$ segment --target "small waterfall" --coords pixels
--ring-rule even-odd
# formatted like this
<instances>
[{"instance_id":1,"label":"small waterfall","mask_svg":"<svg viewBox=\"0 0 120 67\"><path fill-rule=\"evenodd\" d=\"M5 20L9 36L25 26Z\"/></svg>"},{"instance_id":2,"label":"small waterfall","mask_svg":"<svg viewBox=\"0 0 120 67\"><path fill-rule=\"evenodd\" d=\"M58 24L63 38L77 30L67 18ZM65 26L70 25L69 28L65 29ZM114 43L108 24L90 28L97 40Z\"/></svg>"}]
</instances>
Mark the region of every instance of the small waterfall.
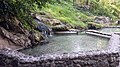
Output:
<instances>
[{"instance_id":1,"label":"small waterfall","mask_svg":"<svg viewBox=\"0 0 120 67\"><path fill-rule=\"evenodd\" d=\"M40 19L35 18L33 19L37 22L35 23L38 23L37 28L41 33L42 31L42 33L46 39L47 39L52 36L52 29L48 26L39 20Z\"/></svg>"}]
</instances>

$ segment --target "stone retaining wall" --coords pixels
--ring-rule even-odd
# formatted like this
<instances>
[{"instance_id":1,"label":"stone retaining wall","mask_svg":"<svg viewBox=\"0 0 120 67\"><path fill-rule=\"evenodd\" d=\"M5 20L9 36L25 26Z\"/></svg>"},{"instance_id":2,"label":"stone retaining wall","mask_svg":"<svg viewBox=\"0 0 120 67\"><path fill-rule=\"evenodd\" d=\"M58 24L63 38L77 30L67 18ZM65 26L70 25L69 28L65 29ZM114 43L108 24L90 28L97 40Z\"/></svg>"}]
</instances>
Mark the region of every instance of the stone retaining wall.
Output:
<instances>
[{"instance_id":1,"label":"stone retaining wall","mask_svg":"<svg viewBox=\"0 0 120 67\"><path fill-rule=\"evenodd\" d=\"M70 53L59 54L55 54L51 55L51 54L42 55L39 57L35 57L26 55L17 51L14 51L10 49L6 49L0 50L0 67L119 67L119 55L120 57L119 48L119 43L120 45L119 39L120 39L119 35L117 35L113 34L109 42L109 47L104 50L87 51L87 52Z\"/></svg>"}]
</instances>

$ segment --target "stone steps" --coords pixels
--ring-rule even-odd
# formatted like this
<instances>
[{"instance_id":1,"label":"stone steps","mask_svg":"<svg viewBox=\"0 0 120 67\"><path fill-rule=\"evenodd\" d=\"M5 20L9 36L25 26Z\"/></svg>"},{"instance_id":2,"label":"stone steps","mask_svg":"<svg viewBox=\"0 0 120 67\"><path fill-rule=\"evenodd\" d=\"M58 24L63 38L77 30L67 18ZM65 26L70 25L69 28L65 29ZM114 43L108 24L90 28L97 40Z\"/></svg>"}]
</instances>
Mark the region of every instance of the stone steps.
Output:
<instances>
[{"instance_id":1,"label":"stone steps","mask_svg":"<svg viewBox=\"0 0 120 67\"><path fill-rule=\"evenodd\" d=\"M91 35L102 37L106 38L110 38L111 37L111 33L99 32L101 31L93 30L88 30L84 33Z\"/></svg>"}]
</instances>

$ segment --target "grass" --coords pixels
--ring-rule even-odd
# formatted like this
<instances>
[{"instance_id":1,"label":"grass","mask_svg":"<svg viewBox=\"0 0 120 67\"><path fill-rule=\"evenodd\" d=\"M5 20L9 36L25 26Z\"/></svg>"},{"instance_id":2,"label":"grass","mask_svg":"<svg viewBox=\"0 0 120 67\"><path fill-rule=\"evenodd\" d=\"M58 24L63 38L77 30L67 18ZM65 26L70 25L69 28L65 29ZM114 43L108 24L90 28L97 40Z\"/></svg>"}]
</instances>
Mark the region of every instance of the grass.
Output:
<instances>
[{"instance_id":1,"label":"grass","mask_svg":"<svg viewBox=\"0 0 120 67\"><path fill-rule=\"evenodd\" d=\"M94 15L95 16L107 16L113 19L113 21L114 21L119 18L118 12L120 12L119 6L117 5L120 5L120 4L115 5L111 5L106 3L103 4L100 0L100 2L92 1L93 5L94 5L91 10L87 11L80 9L82 10L78 10L73 6L73 2L71 1L66 1L62 0L59 2L55 0L50 1L52 2L46 4L46 6L42 8L42 11L46 11L45 12L50 14L52 18L58 19L59 20L64 23L67 23L75 27L87 28L87 27L89 23L86 22L93 22L92 24L93 24L97 27L102 27L102 25L94 23Z\"/></svg>"},{"instance_id":2,"label":"grass","mask_svg":"<svg viewBox=\"0 0 120 67\"><path fill-rule=\"evenodd\" d=\"M49 3L46 4L46 7L42 7L44 8L42 10L46 12L51 14L52 17L61 21L64 23L67 23L73 26L78 26L84 28L88 27L87 26L87 24L82 21L87 20L85 19L90 17L85 14L81 12L74 8L74 5L73 7L72 2L68 2L62 1L62 3L57 3L57 2L53 4Z\"/></svg>"}]
</instances>

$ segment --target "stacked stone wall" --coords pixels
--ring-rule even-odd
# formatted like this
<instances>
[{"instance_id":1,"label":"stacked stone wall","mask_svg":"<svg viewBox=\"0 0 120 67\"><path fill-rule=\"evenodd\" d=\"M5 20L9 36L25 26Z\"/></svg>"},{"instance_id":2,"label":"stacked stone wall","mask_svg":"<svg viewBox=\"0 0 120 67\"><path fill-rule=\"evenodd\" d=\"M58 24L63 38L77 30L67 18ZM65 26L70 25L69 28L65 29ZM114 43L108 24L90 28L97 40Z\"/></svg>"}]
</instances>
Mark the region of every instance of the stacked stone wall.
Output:
<instances>
[{"instance_id":1,"label":"stacked stone wall","mask_svg":"<svg viewBox=\"0 0 120 67\"><path fill-rule=\"evenodd\" d=\"M70 53L56 54L50 54L42 55L38 57L37 57L26 55L17 51L14 51L10 49L4 49L0 50L0 67L119 67L119 55L120 57L119 46L120 42L119 41L120 38L119 35L116 35L114 33L110 39L108 47L104 50L98 50L88 51L84 52L84 51L74 53Z\"/></svg>"}]
</instances>

